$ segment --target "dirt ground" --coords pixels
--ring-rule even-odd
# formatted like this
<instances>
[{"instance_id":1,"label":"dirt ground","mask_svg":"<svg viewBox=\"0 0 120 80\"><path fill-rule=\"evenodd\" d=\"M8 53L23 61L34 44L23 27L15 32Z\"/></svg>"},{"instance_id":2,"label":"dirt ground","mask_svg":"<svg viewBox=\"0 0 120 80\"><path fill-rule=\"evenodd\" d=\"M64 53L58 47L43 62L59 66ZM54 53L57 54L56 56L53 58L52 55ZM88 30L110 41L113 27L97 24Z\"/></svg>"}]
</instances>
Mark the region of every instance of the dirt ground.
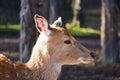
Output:
<instances>
[{"instance_id":1,"label":"dirt ground","mask_svg":"<svg viewBox=\"0 0 120 80\"><path fill-rule=\"evenodd\" d=\"M88 67L78 65L77 67L77 65L69 66L63 66L61 74L59 78L59 80L120 80L120 64L105 65L101 64L102 65L90 66L89 67L87 66Z\"/></svg>"},{"instance_id":2,"label":"dirt ground","mask_svg":"<svg viewBox=\"0 0 120 80\"><path fill-rule=\"evenodd\" d=\"M19 52L19 38L0 38L0 51L4 51L13 52Z\"/></svg>"}]
</instances>

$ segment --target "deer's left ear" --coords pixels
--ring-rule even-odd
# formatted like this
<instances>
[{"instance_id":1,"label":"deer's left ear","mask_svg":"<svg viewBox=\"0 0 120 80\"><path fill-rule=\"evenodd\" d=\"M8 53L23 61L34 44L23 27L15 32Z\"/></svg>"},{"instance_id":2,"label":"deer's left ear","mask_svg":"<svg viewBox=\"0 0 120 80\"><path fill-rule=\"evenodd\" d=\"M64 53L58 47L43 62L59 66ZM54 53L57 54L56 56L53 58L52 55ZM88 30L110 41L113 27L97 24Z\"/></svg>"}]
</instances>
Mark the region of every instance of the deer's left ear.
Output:
<instances>
[{"instance_id":1,"label":"deer's left ear","mask_svg":"<svg viewBox=\"0 0 120 80\"><path fill-rule=\"evenodd\" d=\"M60 17L58 17L58 19L54 21L55 22L51 25L57 27L61 27L62 25L62 18Z\"/></svg>"},{"instance_id":2,"label":"deer's left ear","mask_svg":"<svg viewBox=\"0 0 120 80\"><path fill-rule=\"evenodd\" d=\"M34 16L34 18L37 30L41 33L43 33L47 35L48 35L52 32L49 30L49 26L47 21L44 17L40 16L37 14Z\"/></svg>"}]
</instances>

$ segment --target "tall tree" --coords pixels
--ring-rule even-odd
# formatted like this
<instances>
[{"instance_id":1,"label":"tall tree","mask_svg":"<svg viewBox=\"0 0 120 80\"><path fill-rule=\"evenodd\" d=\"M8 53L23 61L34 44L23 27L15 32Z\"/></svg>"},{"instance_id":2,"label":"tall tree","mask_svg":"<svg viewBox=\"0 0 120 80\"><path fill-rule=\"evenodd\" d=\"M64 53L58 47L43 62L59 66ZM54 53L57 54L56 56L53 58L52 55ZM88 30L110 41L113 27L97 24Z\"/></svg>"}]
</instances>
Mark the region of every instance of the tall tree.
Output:
<instances>
[{"instance_id":1,"label":"tall tree","mask_svg":"<svg viewBox=\"0 0 120 80\"><path fill-rule=\"evenodd\" d=\"M58 5L59 1L60 0L50 0L50 16L49 14L50 18L49 16L49 22L52 24L54 20L56 20L57 19L59 14L58 15L59 7L59 3Z\"/></svg>"},{"instance_id":2,"label":"tall tree","mask_svg":"<svg viewBox=\"0 0 120 80\"><path fill-rule=\"evenodd\" d=\"M81 0L73 0L73 22L75 25L79 25L79 16L81 8L80 4L81 2Z\"/></svg>"},{"instance_id":3,"label":"tall tree","mask_svg":"<svg viewBox=\"0 0 120 80\"><path fill-rule=\"evenodd\" d=\"M74 24L72 25L80 25L80 27L83 27L84 23L84 17L85 19L84 14L83 5L82 4L83 0L74 0L72 1L73 15L73 22Z\"/></svg>"},{"instance_id":4,"label":"tall tree","mask_svg":"<svg viewBox=\"0 0 120 80\"><path fill-rule=\"evenodd\" d=\"M41 15L48 19L49 17L49 0L21 0L21 4L20 19L20 23L21 27L20 32L20 60L24 62L25 62L29 59L32 49L33 46L36 40L37 36L35 33L37 33L36 30L34 23L34 15L37 14Z\"/></svg>"},{"instance_id":5,"label":"tall tree","mask_svg":"<svg viewBox=\"0 0 120 80\"><path fill-rule=\"evenodd\" d=\"M118 26L117 22L118 14L116 8L115 0L102 0L102 9L101 24L101 44L102 52L103 62L106 63L114 63L118 62L119 58L119 54L118 43Z\"/></svg>"}]
</instances>

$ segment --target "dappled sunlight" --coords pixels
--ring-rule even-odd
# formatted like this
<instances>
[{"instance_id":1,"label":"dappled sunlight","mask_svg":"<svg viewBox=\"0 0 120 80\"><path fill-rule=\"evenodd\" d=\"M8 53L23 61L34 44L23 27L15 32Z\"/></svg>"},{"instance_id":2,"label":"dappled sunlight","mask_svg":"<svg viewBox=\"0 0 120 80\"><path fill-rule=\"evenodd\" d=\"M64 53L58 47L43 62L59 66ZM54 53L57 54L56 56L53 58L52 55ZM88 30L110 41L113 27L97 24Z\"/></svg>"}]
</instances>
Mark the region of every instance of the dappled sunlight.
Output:
<instances>
[{"instance_id":1,"label":"dappled sunlight","mask_svg":"<svg viewBox=\"0 0 120 80\"><path fill-rule=\"evenodd\" d=\"M8 24L6 25L0 25L0 30L9 30L7 29L14 30L20 30L20 25L18 24Z\"/></svg>"},{"instance_id":2,"label":"dappled sunlight","mask_svg":"<svg viewBox=\"0 0 120 80\"><path fill-rule=\"evenodd\" d=\"M100 34L100 31L95 29L89 28L80 28L85 32L87 32L91 34L91 33L96 34Z\"/></svg>"},{"instance_id":3,"label":"dappled sunlight","mask_svg":"<svg viewBox=\"0 0 120 80\"><path fill-rule=\"evenodd\" d=\"M78 27L74 27L70 29L68 28L67 28L70 33L74 36L87 36L92 34L93 35L100 35L100 30L95 29L91 28L82 28Z\"/></svg>"}]
</instances>

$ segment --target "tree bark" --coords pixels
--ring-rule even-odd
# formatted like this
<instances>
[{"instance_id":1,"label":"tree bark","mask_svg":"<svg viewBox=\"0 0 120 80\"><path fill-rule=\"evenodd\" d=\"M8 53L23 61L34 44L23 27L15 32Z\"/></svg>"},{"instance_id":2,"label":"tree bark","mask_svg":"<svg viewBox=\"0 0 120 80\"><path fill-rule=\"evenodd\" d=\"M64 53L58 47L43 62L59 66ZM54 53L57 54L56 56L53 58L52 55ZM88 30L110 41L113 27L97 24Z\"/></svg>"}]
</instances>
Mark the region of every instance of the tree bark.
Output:
<instances>
[{"instance_id":1,"label":"tree bark","mask_svg":"<svg viewBox=\"0 0 120 80\"><path fill-rule=\"evenodd\" d=\"M49 17L50 15L49 20L50 24L54 23L52 22L55 21L57 19L59 14L58 15L59 6L58 2L59 4L58 0L50 0L50 13Z\"/></svg>"},{"instance_id":2,"label":"tree bark","mask_svg":"<svg viewBox=\"0 0 120 80\"><path fill-rule=\"evenodd\" d=\"M37 34L34 22L34 15L37 14L38 14L45 17L47 20L49 17L49 0L21 0L21 4L20 19L20 23L21 27L20 32L20 61L25 62L28 60L31 54L32 48L35 43L37 36Z\"/></svg>"},{"instance_id":3,"label":"tree bark","mask_svg":"<svg viewBox=\"0 0 120 80\"><path fill-rule=\"evenodd\" d=\"M101 50L102 54L102 59L104 63L115 63L119 61L119 56L118 41L118 30L117 32L118 28L117 19L118 16L115 3L115 0L102 0L102 8L101 23L101 44L102 52Z\"/></svg>"}]
</instances>

